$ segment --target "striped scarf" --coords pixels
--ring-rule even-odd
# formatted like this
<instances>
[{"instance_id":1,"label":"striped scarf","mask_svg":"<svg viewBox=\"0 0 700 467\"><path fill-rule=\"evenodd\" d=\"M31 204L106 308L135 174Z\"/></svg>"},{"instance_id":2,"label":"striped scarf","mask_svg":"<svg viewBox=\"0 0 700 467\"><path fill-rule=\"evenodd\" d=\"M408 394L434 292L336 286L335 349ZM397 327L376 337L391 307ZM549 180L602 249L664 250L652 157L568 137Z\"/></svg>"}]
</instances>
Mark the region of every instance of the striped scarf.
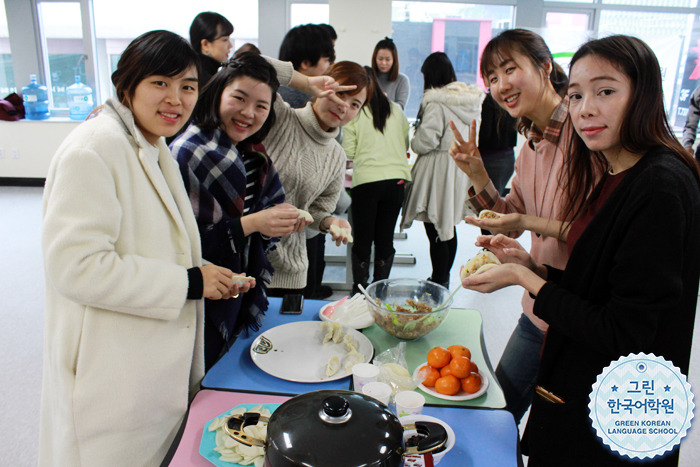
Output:
<instances>
[{"instance_id":1,"label":"striped scarf","mask_svg":"<svg viewBox=\"0 0 700 467\"><path fill-rule=\"evenodd\" d=\"M244 214L247 178L245 162L257 157L264 159L257 172L257 196L248 202L250 208L248 213L253 213L284 202L285 194L277 173L263 146L243 142L236 147L222 129L207 130L191 125L172 145L171 150L178 163L199 226L204 259L238 273L245 273L256 278L256 287L238 299L206 301L205 308L207 317L216 325L226 342L231 342L232 338L243 330L258 330L264 313L268 307L266 290L272 276L273 270L266 253L279 238L267 239L258 232L249 235L245 247L240 251L234 246L232 224Z\"/></svg>"}]
</instances>

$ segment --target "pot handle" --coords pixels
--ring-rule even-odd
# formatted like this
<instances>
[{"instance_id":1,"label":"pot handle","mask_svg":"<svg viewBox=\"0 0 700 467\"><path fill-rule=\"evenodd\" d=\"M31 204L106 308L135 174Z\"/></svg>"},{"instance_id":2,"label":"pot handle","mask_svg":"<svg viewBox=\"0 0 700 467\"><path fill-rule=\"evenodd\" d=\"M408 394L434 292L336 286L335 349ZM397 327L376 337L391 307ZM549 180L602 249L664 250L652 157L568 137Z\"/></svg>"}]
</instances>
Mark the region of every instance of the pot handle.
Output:
<instances>
[{"instance_id":1,"label":"pot handle","mask_svg":"<svg viewBox=\"0 0 700 467\"><path fill-rule=\"evenodd\" d=\"M224 425L225 432L233 439L247 446L252 446L265 447L265 440L252 437L244 432L244 428L247 426L255 425L259 422L269 423L269 417L253 412L247 412L243 414L233 415L227 419Z\"/></svg>"},{"instance_id":2,"label":"pot handle","mask_svg":"<svg viewBox=\"0 0 700 467\"><path fill-rule=\"evenodd\" d=\"M444 446L447 442L447 433L444 427L438 423L423 421L419 421L417 422L403 425L404 429L415 430L420 434L425 436L425 438L419 441L418 445L409 447L405 449L404 455L414 455L432 452Z\"/></svg>"}]
</instances>

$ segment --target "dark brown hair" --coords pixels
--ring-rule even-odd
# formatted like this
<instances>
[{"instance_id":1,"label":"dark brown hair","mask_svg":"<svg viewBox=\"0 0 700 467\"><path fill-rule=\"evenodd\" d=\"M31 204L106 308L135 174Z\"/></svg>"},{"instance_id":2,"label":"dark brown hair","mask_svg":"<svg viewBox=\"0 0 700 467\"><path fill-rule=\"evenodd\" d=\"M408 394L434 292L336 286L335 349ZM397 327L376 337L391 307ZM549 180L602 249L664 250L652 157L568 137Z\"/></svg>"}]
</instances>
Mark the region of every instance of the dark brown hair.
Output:
<instances>
[{"instance_id":1,"label":"dark brown hair","mask_svg":"<svg viewBox=\"0 0 700 467\"><path fill-rule=\"evenodd\" d=\"M386 37L377 43L374 49L371 61L371 67L376 74L380 73L379 69L376 63L378 52L383 49L391 52L393 60L392 66L389 72L388 80L392 82L398 78L399 70L399 60L397 50L394 42L390 37Z\"/></svg>"},{"instance_id":2,"label":"dark brown hair","mask_svg":"<svg viewBox=\"0 0 700 467\"><path fill-rule=\"evenodd\" d=\"M254 144L262 142L274 124L276 119L274 108L279 82L274 67L267 62L262 56L253 52L244 52L226 62L207 84L200 95L192 114L192 122L203 129L212 129L219 128L222 123L219 113L220 109L221 97L226 87L238 78L246 76L267 84L271 90L271 99L268 117L260 129L245 140Z\"/></svg>"},{"instance_id":3,"label":"dark brown hair","mask_svg":"<svg viewBox=\"0 0 700 467\"><path fill-rule=\"evenodd\" d=\"M367 104L373 93L373 88L371 80L364 68L360 65L351 61L342 61L334 64L327 70L326 75L332 77L341 85L356 85L356 89L344 92L352 96L359 94L363 89L367 88L367 98L362 106Z\"/></svg>"},{"instance_id":4,"label":"dark brown hair","mask_svg":"<svg viewBox=\"0 0 700 467\"><path fill-rule=\"evenodd\" d=\"M652 148L666 148L687 166L694 175L696 180L700 185L700 175L697 164L675 137L669 125L663 103L662 76L657 58L648 45L638 38L622 35L615 35L591 41L581 46L571 59L570 70L578 60L588 56L595 56L608 62L619 71L628 77L631 83L632 91L620 129L620 144L626 150L635 154L644 154ZM588 202L585 195L593 192L597 183L596 172L605 173L608 168L608 163L603 154L589 149L578 135L574 134L569 145L568 159L565 165L567 200L564 206L564 212L574 218L586 209Z\"/></svg>"},{"instance_id":5,"label":"dark brown hair","mask_svg":"<svg viewBox=\"0 0 700 467\"><path fill-rule=\"evenodd\" d=\"M169 31L161 30L155 30L143 34L132 41L123 52L120 58L116 69L111 76L112 82L115 87L118 100L128 107L135 90L139 83L149 76L160 75L169 77L176 76L191 67L196 67L199 76L199 60L197 54L187 41L178 35Z\"/></svg>"},{"instance_id":6,"label":"dark brown hair","mask_svg":"<svg viewBox=\"0 0 700 467\"><path fill-rule=\"evenodd\" d=\"M563 69L554 60L551 52L542 37L533 32L523 29L511 29L502 32L488 42L481 56L480 71L483 81L488 84L488 76L504 61L508 58L512 58L512 52L514 51L526 56L535 67L540 69L544 80L547 64L553 64L549 79L554 89L560 96L564 96L568 87L568 79ZM532 121L526 117L519 117L516 127L521 134L529 131L532 125Z\"/></svg>"},{"instance_id":7,"label":"dark brown hair","mask_svg":"<svg viewBox=\"0 0 700 467\"><path fill-rule=\"evenodd\" d=\"M373 90L372 94L367 99L368 104L362 111L371 115L373 121L373 125L376 130L382 133L386 125L386 121L392 112L392 107L390 102L377 81L376 75L371 67L365 66L365 69L371 81Z\"/></svg>"}]
</instances>

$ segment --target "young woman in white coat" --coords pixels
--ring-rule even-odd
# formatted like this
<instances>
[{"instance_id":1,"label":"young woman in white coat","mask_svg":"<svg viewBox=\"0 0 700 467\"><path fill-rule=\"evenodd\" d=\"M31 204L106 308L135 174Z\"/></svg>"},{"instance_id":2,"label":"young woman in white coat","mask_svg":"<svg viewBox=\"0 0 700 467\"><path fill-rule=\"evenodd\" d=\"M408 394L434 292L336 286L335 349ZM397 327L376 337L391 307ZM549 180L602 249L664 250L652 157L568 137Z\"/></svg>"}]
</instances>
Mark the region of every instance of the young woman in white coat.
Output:
<instances>
[{"instance_id":1,"label":"young woman in white coat","mask_svg":"<svg viewBox=\"0 0 700 467\"><path fill-rule=\"evenodd\" d=\"M200 241L196 221L178 169L162 137L174 135L189 118L198 96L198 56L184 39L169 31L153 31L136 38L125 50L112 77L118 98L108 99L101 114L77 127L60 146L51 163L44 192L42 241L46 279L46 302L43 387L40 430L39 465L82 466L134 466L159 465L178 430L190 400L204 375L202 298L225 299L242 291L232 284L232 271L210 264L202 267Z\"/></svg>"},{"instance_id":2,"label":"young woman in white coat","mask_svg":"<svg viewBox=\"0 0 700 467\"><path fill-rule=\"evenodd\" d=\"M411 141L411 148L418 156L412 170L413 182L408 188L403 208L402 229L409 228L414 219L424 222L426 233L430 242L432 273L429 279L447 287L457 248L455 225L462 221L467 213L465 206L467 191L471 184L468 177L453 163L448 152L454 137L449 125L452 120L459 128L468 128L473 120L478 127L481 114L481 106L486 94L476 85L469 85L457 81L454 69L448 56L442 52L436 52L428 56L421 69L424 76L424 92L415 133Z\"/></svg>"}]
</instances>

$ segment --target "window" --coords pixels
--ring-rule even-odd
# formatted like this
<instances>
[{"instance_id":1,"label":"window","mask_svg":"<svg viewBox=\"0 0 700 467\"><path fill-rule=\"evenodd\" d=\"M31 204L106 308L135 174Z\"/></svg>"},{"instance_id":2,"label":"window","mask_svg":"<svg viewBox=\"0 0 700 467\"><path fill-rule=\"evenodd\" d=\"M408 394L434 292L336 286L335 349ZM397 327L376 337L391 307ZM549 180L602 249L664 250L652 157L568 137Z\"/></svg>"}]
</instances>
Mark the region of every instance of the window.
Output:
<instances>
[{"instance_id":1,"label":"window","mask_svg":"<svg viewBox=\"0 0 700 467\"><path fill-rule=\"evenodd\" d=\"M592 36L590 26L592 12L580 11L545 11L545 28L539 32L549 46L555 60L568 73L568 66L570 59L581 44L585 42Z\"/></svg>"},{"instance_id":2,"label":"window","mask_svg":"<svg viewBox=\"0 0 700 467\"><path fill-rule=\"evenodd\" d=\"M13 92L17 91L14 78L14 72L12 59L9 42L9 35L4 2L0 1L0 98L3 98Z\"/></svg>"},{"instance_id":3,"label":"window","mask_svg":"<svg viewBox=\"0 0 700 467\"><path fill-rule=\"evenodd\" d=\"M179 34L189 41L189 29L192 21L197 14L204 11L213 11L226 17L234 26L234 31L230 38L233 44L232 52L248 41L258 45L258 0L208 0L204 3L186 2L179 0L172 0L166 4L161 2L137 0L92 0L94 7L95 29L97 53L100 72L100 84L104 98L111 96L114 92L111 82L111 74L116 68L122 52L133 39L146 32L157 29L166 29Z\"/></svg>"},{"instance_id":4,"label":"window","mask_svg":"<svg viewBox=\"0 0 700 467\"><path fill-rule=\"evenodd\" d=\"M404 111L409 118L413 118L417 115L423 91L423 77L420 71L423 62L430 53L437 51L443 51L450 57L459 81L484 85L478 72L480 55L487 42L502 30L514 27L514 7L509 5L395 1L392 4L392 18L393 36L399 56L400 71L409 77L411 88L409 100Z\"/></svg>"},{"instance_id":5,"label":"window","mask_svg":"<svg viewBox=\"0 0 700 467\"><path fill-rule=\"evenodd\" d=\"M678 115L677 107L682 96L682 89L686 86L678 86L678 77L683 75L683 68L686 62L685 58L692 52L690 42L693 26L694 15L681 13L641 12L636 12L613 10L602 10L600 16L598 37L603 37L613 33L634 35L645 41L654 51L661 67L664 91L665 107L673 125L677 127L683 127L685 123L685 115Z\"/></svg>"},{"instance_id":6,"label":"window","mask_svg":"<svg viewBox=\"0 0 700 467\"><path fill-rule=\"evenodd\" d=\"M86 58L83 47L83 41L81 11L80 2L53 2L39 1L37 5L37 11L41 34L41 40L44 52L45 67L48 71L46 79L46 84L49 89L49 100L51 109L68 109L66 88L75 83L75 77L79 75L82 83L87 83L85 65Z\"/></svg>"},{"instance_id":7,"label":"window","mask_svg":"<svg viewBox=\"0 0 700 467\"><path fill-rule=\"evenodd\" d=\"M697 7L697 0L626 0L601 0L602 5L603 4L626 5L659 7Z\"/></svg>"}]
</instances>

